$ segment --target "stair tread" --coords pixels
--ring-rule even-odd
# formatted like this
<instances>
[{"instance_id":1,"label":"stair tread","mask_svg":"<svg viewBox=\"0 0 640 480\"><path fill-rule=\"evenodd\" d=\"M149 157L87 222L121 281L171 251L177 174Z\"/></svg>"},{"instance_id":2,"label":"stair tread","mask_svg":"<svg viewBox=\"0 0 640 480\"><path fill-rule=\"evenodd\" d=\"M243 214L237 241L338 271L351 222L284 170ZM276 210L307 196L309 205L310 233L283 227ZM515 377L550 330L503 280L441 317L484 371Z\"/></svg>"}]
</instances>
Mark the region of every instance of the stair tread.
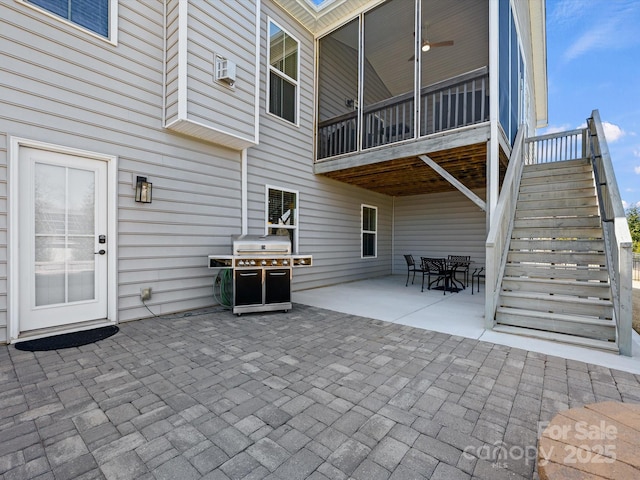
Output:
<instances>
[{"instance_id":1,"label":"stair tread","mask_svg":"<svg viewBox=\"0 0 640 480\"><path fill-rule=\"evenodd\" d=\"M537 262L528 261L526 262L507 262L506 266L525 266L533 268L543 269L558 270L568 270L587 271L591 270L596 271L607 271L607 267L605 266L579 265L561 264L550 262L539 261Z\"/></svg>"},{"instance_id":2,"label":"stair tread","mask_svg":"<svg viewBox=\"0 0 640 480\"><path fill-rule=\"evenodd\" d=\"M587 157L581 158L554 162L536 163L529 163L524 165L524 168L529 170L542 169L546 169L563 168L568 166L581 165L590 165L590 159Z\"/></svg>"},{"instance_id":3,"label":"stair tread","mask_svg":"<svg viewBox=\"0 0 640 480\"><path fill-rule=\"evenodd\" d=\"M618 353L619 350L615 342L611 342L566 334L559 333L505 325L496 325L492 330L503 333L515 334L563 343L573 344L590 348L606 350Z\"/></svg>"},{"instance_id":4,"label":"stair tread","mask_svg":"<svg viewBox=\"0 0 640 480\"><path fill-rule=\"evenodd\" d=\"M502 280L514 281L518 281L530 283L547 283L563 285L589 286L602 288L603 287L610 287L610 282L592 281L584 281L565 279L544 279L538 278L520 277L504 276Z\"/></svg>"},{"instance_id":5,"label":"stair tread","mask_svg":"<svg viewBox=\"0 0 640 480\"><path fill-rule=\"evenodd\" d=\"M595 306L601 306L612 307L613 305L610 300L606 300L594 298L584 298L579 296L563 294L559 294L519 291L509 291L501 290L501 296L506 296L548 301L555 301L569 303L589 304Z\"/></svg>"},{"instance_id":6,"label":"stair tread","mask_svg":"<svg viewBox=\"0 0 640 480\"><path fill-rule=\"evenodd\" d=\"M556 320L564 322L579 323L615 328L615 322L611 320L589 317L581 315L571 314L556 313L545 311L541 311L526 309L522 309L510 307L499 306L496 311L497 315L501 313L505 314L538 318L549 320Z\"/></svg>"},{"instance_id":7,"label":"stair tread","mask_svg":"<svg viewBox=\"0 0 640 480\"><path fill-rule=\"evenodd\" d=\"M537 250L541 251L546 250L574 252L579 253L588 253L592 252L597 253L604 252L604 242L602 239L598 240L584 239L565 240L561 239L551 240L522 240L514 239L511 243L511 250L521 251L524 250Z\"/></svg>"}]
</instances>

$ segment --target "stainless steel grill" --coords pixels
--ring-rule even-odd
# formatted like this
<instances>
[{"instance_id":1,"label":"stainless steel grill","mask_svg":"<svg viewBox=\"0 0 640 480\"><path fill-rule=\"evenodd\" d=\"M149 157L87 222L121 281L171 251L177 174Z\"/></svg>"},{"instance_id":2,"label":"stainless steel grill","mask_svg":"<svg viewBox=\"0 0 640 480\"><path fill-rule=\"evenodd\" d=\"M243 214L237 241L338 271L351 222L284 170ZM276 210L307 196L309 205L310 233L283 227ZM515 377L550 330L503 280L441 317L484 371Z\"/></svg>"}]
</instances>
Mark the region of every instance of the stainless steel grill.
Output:
<instances>
[{"instance_id":1,"label":"stainless steel grill","mask_svg":"<svg viewBox=\"0 0 640 480\"><path fill-rule=\"evenodd\" d=\"M291 296L292 267L312 266L312 257L308 255L292 255L289 237L272 235L258 236L244 235L232 238L232 255L212 255L208 257L209 268L229 268L233 270L233 313L238 315L249 312L282 310L287 311L292 307Z\"/></svg>"}]
</instances>

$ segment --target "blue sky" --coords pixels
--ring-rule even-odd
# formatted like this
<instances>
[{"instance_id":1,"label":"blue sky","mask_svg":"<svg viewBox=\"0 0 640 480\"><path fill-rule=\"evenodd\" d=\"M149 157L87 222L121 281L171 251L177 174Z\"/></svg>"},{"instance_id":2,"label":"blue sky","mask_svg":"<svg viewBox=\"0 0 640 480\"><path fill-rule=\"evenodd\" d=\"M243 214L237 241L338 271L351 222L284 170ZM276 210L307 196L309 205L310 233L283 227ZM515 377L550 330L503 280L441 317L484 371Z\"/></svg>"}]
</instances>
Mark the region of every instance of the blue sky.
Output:
<instances>
[{"instance_id":1,"label":"blue sky","mask_svg":"<svg viewBox=\"0 0 640 480\"><path fill-rule=\"evenodd\" d=\"M549 127L537 133L544 133L581 127L594 109L598 109L605 128L605 132L621 194L625 207L640 203L640 0L547 0L547 38L549 105Z\"/></svg>"}]
</instances>

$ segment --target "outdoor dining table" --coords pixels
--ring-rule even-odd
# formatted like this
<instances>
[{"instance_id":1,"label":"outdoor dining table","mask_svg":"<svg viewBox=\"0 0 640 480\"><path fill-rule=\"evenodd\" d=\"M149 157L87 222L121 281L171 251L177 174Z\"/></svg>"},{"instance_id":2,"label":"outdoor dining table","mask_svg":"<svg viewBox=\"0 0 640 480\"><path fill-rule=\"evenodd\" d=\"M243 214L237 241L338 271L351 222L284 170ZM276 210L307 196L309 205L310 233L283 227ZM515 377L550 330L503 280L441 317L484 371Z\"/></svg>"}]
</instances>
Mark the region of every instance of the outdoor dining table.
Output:
<instances>
[{"instance_id":1,"label":"outdoor dining table","mask_svg":"<svg viewBox=\"0 0 640 480\"><path fill-rule=\"evenodd\" d=\"M439 267L439 278L430 283L440 282L439 281L444 278L444 284L433 287L434 290L443 290L451 292L458 292L466 288L463 281L458 280L456 277L456 273L469 266L472 261L455 260L440 258L442 259L431 259L436 260Z\"/></svg>"}]
</instances>

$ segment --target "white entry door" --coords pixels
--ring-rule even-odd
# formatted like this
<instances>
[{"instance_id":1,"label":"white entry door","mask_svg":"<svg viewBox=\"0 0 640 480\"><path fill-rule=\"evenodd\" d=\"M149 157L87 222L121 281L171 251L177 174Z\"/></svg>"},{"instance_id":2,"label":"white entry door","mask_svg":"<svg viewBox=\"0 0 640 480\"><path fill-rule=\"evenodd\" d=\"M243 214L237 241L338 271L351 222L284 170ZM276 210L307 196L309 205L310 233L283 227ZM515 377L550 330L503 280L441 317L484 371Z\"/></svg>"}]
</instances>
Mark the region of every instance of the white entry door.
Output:
<instances>
[{"instance_id":1,"label":"white entry door","mask_svg":"<svg viewBox=\"0 0 640 480\"><path fill-rule=\"evenodd\" d=\"M107 261L109 236L107 230L107 162L90 158L38 149L21 147L19 157L19 177L20 181L19 200L19 328L21 332L69 325L107 317Z\"/></svg>"}]
</instances>

